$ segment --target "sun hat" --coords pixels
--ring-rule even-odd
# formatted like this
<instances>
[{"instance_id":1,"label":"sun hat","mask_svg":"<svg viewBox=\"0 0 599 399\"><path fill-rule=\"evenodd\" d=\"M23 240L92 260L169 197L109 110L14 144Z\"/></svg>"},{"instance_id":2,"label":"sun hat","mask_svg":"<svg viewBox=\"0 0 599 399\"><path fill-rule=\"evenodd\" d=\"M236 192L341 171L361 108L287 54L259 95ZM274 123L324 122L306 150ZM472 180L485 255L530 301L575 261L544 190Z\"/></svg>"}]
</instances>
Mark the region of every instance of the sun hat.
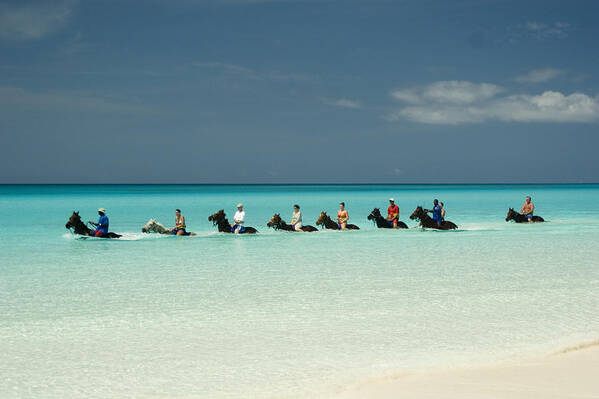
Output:
<instances>
[{"instance_id":1,"label":"sun hat","mask_svg":"<svg viewBox=\"0 0 599 399\"><path fill-rule=\"evenodd\" d=\"M106 213L106 212L105 208L100 208L99 207L98 212Z\"/></svg>"},{"instance_id":2,"label":"sun hat","mask_svg":"<svg viewBox=\"0 0 599 399\"><path fill-rule=\"evenodd\" d=\"M243 207L243 204L242 203L238 203L237 206L237 208Z\"/></svg>"},{"instance_id":3,"label":"sun hat","mask_svg":"<svg viewBox=\"0 0 599 399\"><path fill-rule=\"evenodd\" d=\"M394 198L389 198L389 201L394 202Z\"/></svg>"}]
</instances>

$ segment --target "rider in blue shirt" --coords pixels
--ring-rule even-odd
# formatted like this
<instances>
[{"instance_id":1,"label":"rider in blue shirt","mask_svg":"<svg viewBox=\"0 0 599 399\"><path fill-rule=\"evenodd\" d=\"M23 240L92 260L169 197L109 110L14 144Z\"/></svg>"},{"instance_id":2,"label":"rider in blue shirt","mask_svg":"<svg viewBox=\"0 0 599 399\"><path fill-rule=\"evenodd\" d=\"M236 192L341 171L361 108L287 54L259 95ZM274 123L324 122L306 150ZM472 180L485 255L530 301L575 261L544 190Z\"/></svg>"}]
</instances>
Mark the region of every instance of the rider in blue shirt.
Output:
<instances>
[{"instance_id":1,"label":"rider in blue shirt","mask_svg":"<svg viewBox=\"0 0 599 399\"><path fill-rule=\"evenodd\" d=\"M90 221L89 223L97 227L96 228L95 230L92 230L91 235L97 237L101 237L107 234L108 234L109 224L109 220L107 216L105 214L106 212L104 208L99 208L98 212L100 216L97 224Z\"/></svg>"},{"instance_id":2,"label":"rider in blue shirt","mask_svg":"<svg viewBox=\"0 0 599 399\"><path fill-rule=\"evenodd\" d=\"M437 224L440 227L443 220L442 213L442 209L437 199L435 199L434 202L434 206L432 210L427 211L432 213L432 218Z\"/></svg>"}]
</instances>

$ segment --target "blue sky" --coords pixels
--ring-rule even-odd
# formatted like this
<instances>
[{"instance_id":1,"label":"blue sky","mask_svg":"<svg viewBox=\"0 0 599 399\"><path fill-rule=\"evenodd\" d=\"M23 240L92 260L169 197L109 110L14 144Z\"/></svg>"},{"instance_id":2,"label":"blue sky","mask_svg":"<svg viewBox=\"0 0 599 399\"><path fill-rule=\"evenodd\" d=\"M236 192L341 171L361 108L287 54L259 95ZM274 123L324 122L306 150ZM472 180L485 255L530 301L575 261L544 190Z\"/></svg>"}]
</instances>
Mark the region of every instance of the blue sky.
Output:
<instances>
[{"instance_id":1,"label":"blue sky","mask_svg":"<svg viewBox=\"0 0 599 399\"><path fill-rule=\"evenodd\" d=\"M310 183L599 182L599 169L596 152L599 145L599 31L597 2L466 0L445 1L275 0L89 1L68 0L48 2L0 1L0 183Z\"/></svg>"}]
</instances>

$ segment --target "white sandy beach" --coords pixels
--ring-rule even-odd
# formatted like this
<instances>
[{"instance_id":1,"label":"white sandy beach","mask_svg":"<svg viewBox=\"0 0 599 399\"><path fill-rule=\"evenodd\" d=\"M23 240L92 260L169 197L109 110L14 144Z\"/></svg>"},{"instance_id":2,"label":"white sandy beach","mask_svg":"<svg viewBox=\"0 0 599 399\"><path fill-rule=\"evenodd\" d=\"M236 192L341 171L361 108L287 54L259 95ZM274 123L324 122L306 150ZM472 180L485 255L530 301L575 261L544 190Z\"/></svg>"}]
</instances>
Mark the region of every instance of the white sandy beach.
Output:
<instances>
[{"instance_id":1,"label":"white sandy beach","mask_svg":"<svg viewBox=\"0 0 599 399\"><path fill-rule=\"evenodd\" d=\"M581 347L569 349L536 361L529 361L518 364L403 375L365 382L355 385L341 392L335 399L391 399L404 398L417 399L421 398L450 399L551 399L555 398L564 399L573 398L580 399L599 398L599 342L581 346Z\"/></svg>"}]
</instances>

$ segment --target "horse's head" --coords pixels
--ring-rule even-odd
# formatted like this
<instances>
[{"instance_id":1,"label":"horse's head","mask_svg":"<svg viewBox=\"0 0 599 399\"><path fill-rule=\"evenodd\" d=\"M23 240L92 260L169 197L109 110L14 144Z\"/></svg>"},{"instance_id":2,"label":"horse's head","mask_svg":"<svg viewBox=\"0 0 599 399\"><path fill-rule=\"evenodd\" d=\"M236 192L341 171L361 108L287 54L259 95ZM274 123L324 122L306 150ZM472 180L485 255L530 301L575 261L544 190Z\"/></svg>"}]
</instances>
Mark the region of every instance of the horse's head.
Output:
<instances>
[{"instance_id":1,"label":"horse's head","mask_svg":"<svg viewBox=\"0 0 599 399\"><path fill-rule=\"evenodd\" d=\"M151 218L141 229L143 233L157 232L158 233L162 232L165 229L163 225L155 220L155 219Z\"/></svg>"},{"instance_id":2,"label":"horse's head","mask_svg":"<svg viewBox=\"0 0 599 399\"><path fill-rule=\"evenodd\" d=\"M420 219L424 213L425 213L423 208L421 207L423 206L418 206L410 216L409 218L412 220L416 219Z\"/></svg>"},{"instance_id":3,"label":"horse's head","mask_svg":"<svg viewBox=\"0 0 599 399\"><path fill-rule=\"evenodd\" d=\"M77 225L82 223L78 210L77 212L73 211L73 213L69 219L68 220L65 226L68 229L74 228Z\"/></svg>"},{"instance_id":4,"label":"horse's head","mask_svg":"<svg viewBox=\"0 0 599 399\"><path fill-rule=\"evenodd\" d=\"M224 220L225 218L225 214L223 209L220 210L208 217L208 221L212 221L215 225Z\"/></svg>"},{"instance_id":5,"label":"horse's head","mask_svg":"<svg viewBox=\"0 0 599 399\"><path fill-rule=\"evenodd\" d=\"M267 224L268 227L273 227L277 228L281 223L282 220L281 219L280 215L275 213L268 223Z\"/></svg>"},{"instance_id":6,"label":"horse's head","mask_svg":"<svg viewBox=\"0 0 599 399\"><path fill-rule=\"evenodd\" d=\"M509 208L505 221L506 219L506 223L507 222L515 218L516 214L516 213L513 208Z\"/></svg>"},{"instance_id":7,"label":"horse's head","mask_svg":"<svg viewBox=\"0 0 599 399\"><path fill-rule=\"evenodd\" d=\"M322 211L319 216L316 222L316 225L324 225L327 218L329 218L326 212L324 211Z\"/></svg>"},{"instance_id":8,"label":"horse's head","mask_svg":"<svg viewBox=\"0 0 599 399\"><path fill-rule=\"evenodd\" d=\"M151 232L155 224L155 220L154 219L150 219L142 228L141 231L144 233L146 233Z\"/></svg>"},{"instance_id":9,"label":"horse's head","mask_svg":"<svg viewBox=\"0 0 599 399\"><path fill-rule=\"evenodd\" d=\"M381 214L379 208L374 208L372 212L368 215L367 219L370 220L375 220L380 217L381 217Z\"/></svg>"}]
</instances>

